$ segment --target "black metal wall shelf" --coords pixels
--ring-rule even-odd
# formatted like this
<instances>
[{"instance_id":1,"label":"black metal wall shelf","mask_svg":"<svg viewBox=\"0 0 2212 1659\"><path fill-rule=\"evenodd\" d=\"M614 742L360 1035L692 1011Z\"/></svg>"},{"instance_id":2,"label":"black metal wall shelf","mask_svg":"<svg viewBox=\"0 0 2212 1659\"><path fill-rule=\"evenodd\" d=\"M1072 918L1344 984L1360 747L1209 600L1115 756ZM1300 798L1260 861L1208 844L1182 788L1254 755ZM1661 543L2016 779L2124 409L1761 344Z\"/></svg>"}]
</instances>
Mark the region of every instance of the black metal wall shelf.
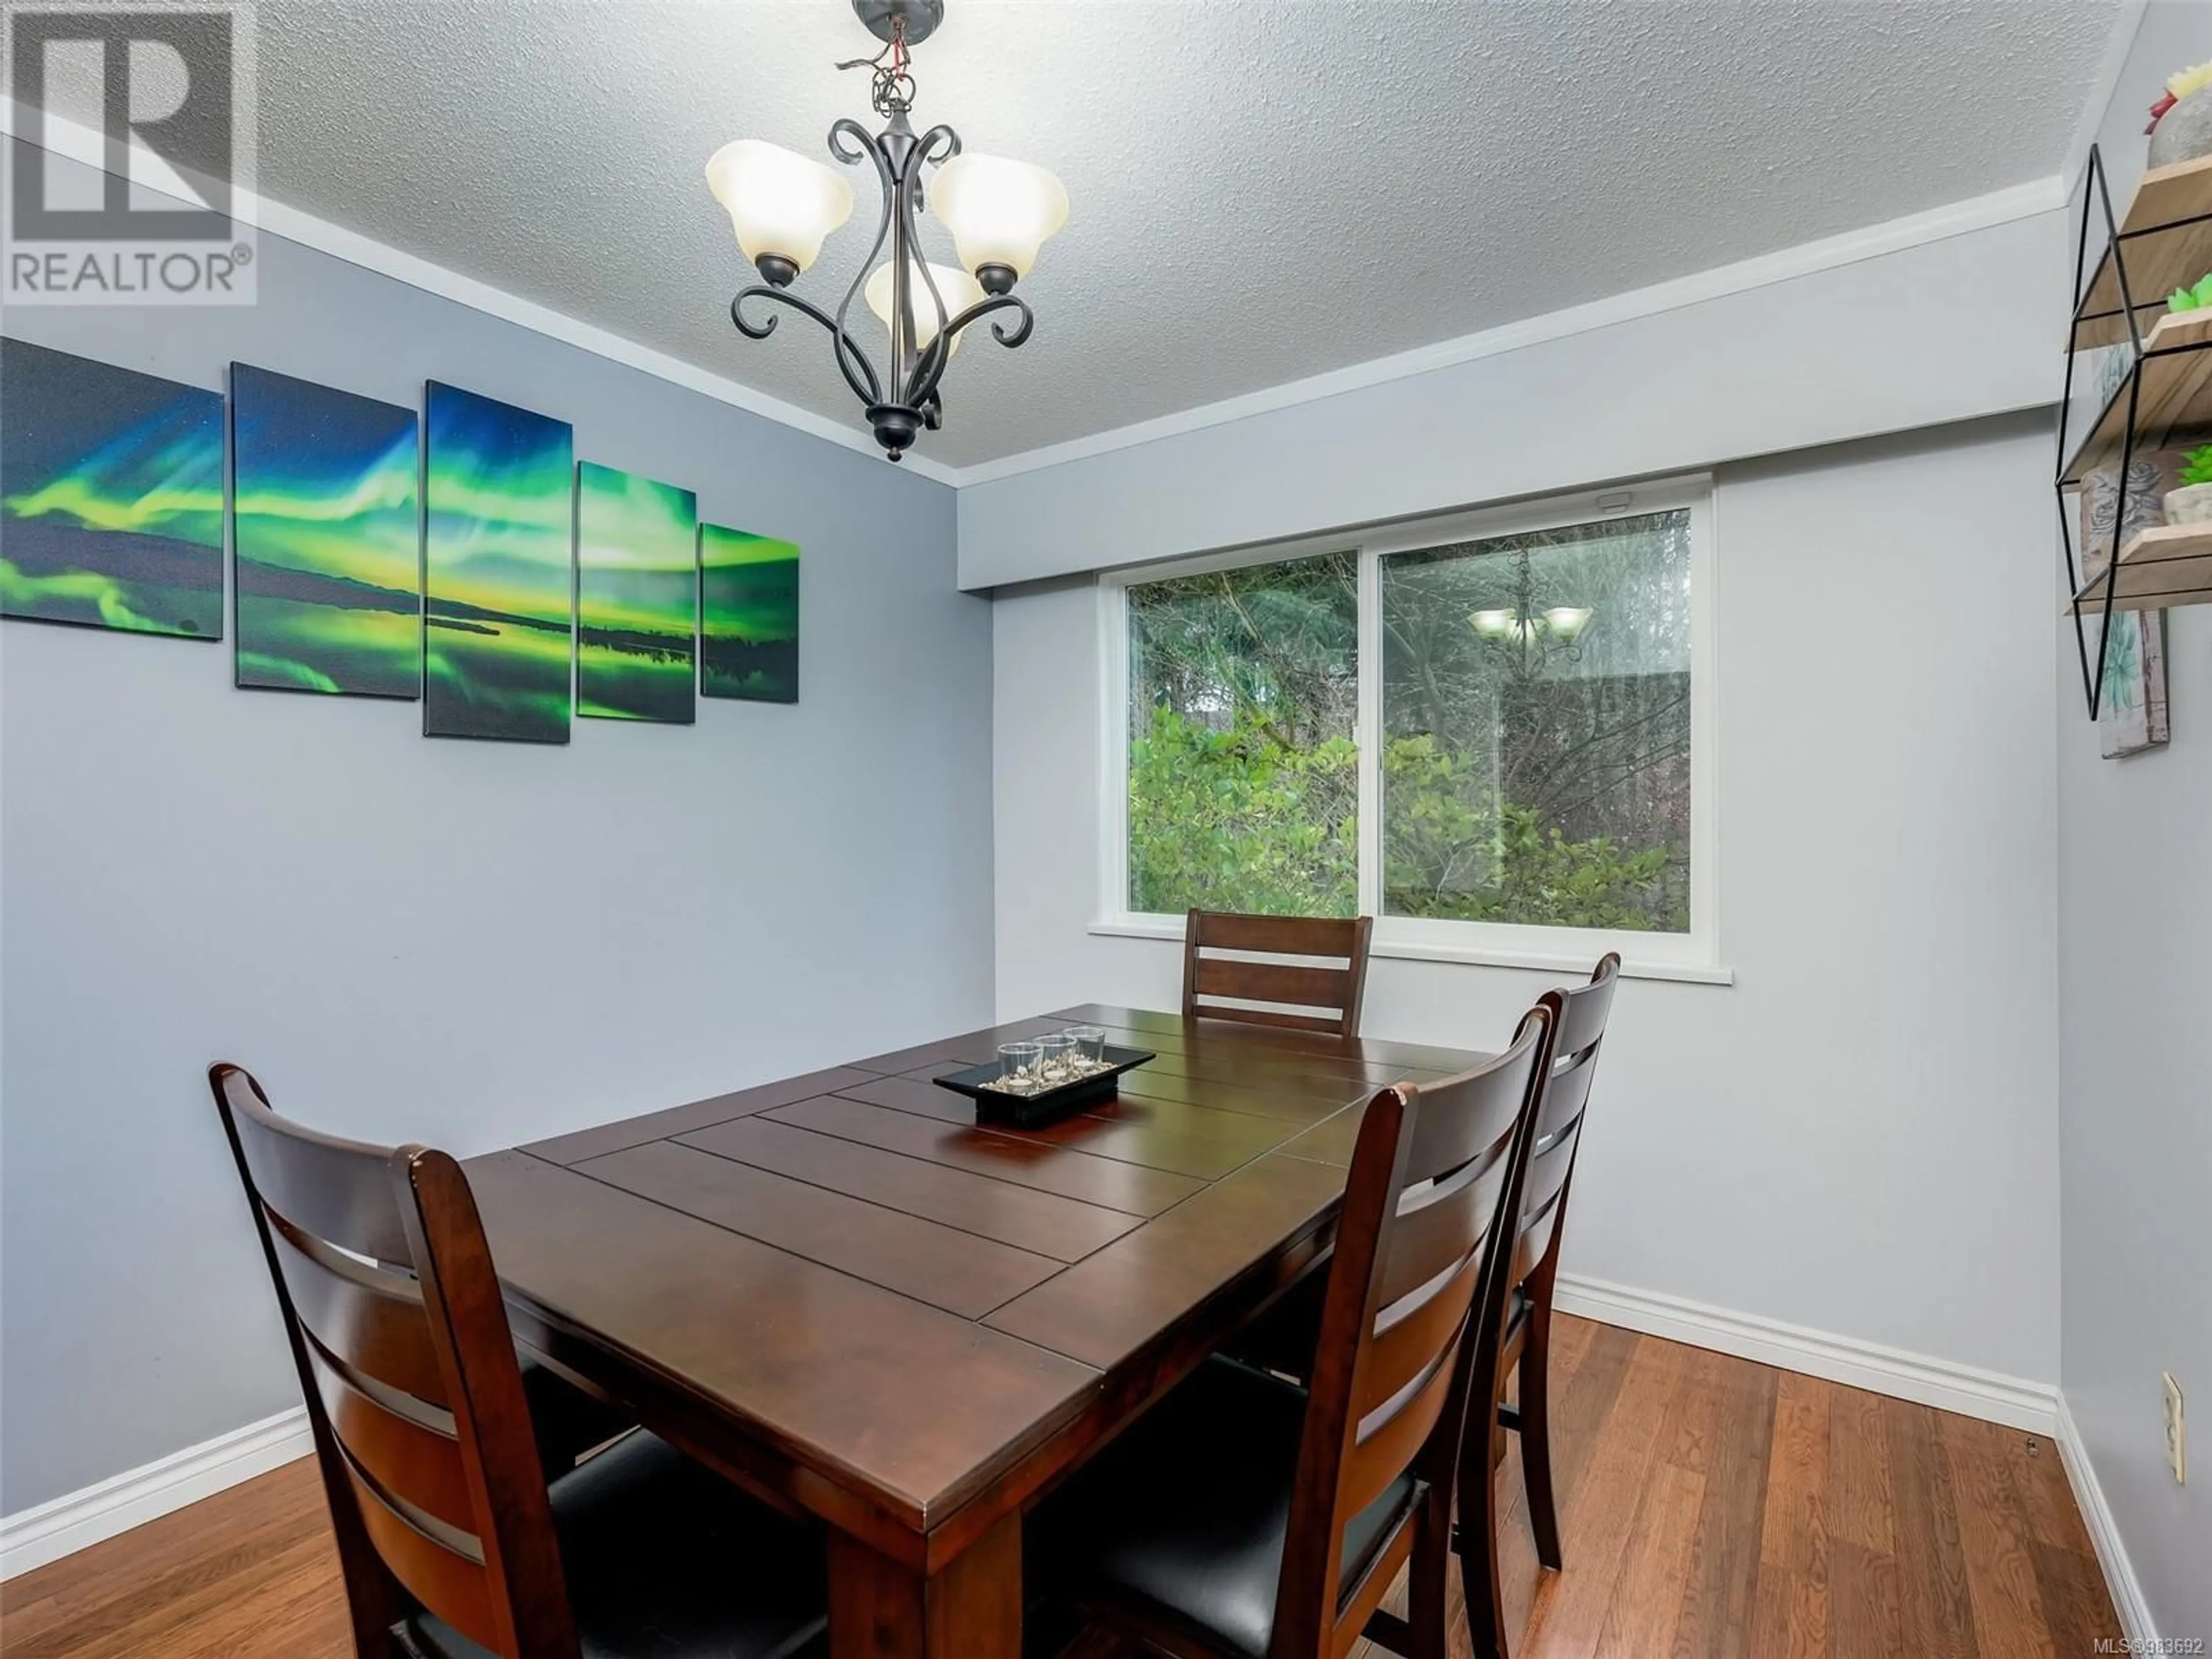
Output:
<instances>
[{"instance_id":1,"label":"black metal wall shelf","mask_svg":"<svg viewBox=\"0 0 2212 1659\"><path fill-rule=\"evenodd\" d=\"M2087 473L2121 458L2129 434L2130 401L2135 404L2134 429L2142 434L2212 423L2212 356L2200 349L2212 343L2212 309L2167 315L2141 339L2140 387L2124 380L2081 438L2061 474L2064 484L2077 485Z\"/></svg>"},{"instance_id":2,"label":"black metal wall shelf","mask_svg":"<svg viewBox=\"0 0 2212 1659\"><path fill-rule=\"evenodd\" d=\"M2099 716L2112 612L2212 602L2212 524L2141 529L2122 542L2132 489L2142 489L2134 459L2191 428L2212 428L2212 309L2167 313L2166 295L2212 273L2212 156L2155 169L2143 176L2124 221L2114 215L2101 153L2093 146L2085 182L2058 437L2056 484L2068 599L2089 715ZM2092 472L2118 465L2109 544L2076 548L2076 515L2068 497ZM2082 351L2115 346L2129 351L2128 365L2086 425L2075 421L2075 378ZM2101 250L2094 268L2089 263L2093 232L2101 227ZM2097 641L2093 660L2087 632L2094 618Z\"/></svg>"},{"instance_id":3,"label":"black metal wall shelf","mask_svg":"<svg viewBox=\"0 0 2212 1659\"><path fill-rule=\"evenodd\" d=\"M2079 290L2079 347L2109 345L2127 342L2130 331L2122 313L2118 247L2126 248L2127 276L2133 291L2131 306L2139 324L2155 320L2171 291L2197 280L2209 268L2204 255L2212 249L2212 158L2202 158L2151 170L2141 179L2126 217L2106 247L2086 290ZM2171 234L2195 226L2195 235Z\"/></svg>"}]
</instances>

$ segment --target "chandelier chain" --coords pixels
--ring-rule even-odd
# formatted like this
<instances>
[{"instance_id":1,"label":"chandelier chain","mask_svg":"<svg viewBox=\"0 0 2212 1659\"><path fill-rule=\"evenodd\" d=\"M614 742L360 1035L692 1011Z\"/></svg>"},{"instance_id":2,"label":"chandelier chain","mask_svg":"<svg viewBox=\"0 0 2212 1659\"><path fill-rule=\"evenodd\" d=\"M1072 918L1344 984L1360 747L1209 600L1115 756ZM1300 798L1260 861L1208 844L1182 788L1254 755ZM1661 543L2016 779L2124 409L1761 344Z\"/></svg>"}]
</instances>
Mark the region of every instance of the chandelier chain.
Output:
<instances>
[{"instance_id":1,"label":"chandelier chain","mask_svg":"<svg viewBox=\"0 0 2212 1659\"><path fill-rule=\"evenodd\" d=\"M840 71L865 68L872 70L871 103L878 114L886 118L909 112L917 89L910 70L910 51L907 40L907 26L904 15L894 14L890 20L890 39L882 52L873 57L840 61L836 66Z\"/></svg>"}]
</instances>

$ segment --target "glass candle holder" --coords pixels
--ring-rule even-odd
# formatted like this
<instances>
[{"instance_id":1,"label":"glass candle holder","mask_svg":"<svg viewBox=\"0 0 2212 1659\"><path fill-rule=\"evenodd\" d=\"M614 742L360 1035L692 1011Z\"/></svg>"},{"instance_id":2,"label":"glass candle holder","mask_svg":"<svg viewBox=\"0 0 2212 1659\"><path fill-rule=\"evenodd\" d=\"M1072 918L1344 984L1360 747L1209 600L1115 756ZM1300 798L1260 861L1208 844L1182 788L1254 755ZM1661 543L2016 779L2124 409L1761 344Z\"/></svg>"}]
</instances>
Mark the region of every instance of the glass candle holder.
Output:
<instances>
[{"instance_id":1,"label":"glass candle holder","mask_svg":"<svg viewBox=\"0 0 2212 1659\"><path fill-rule=\"evenodd\" d=\"M1063 1034L1073 1041L1078 1054L1085 1059L1103 1065L1104 1061L1105 1032L1104 1028L1096 1025L1079 1025L1067 1028Z\"/></svg>"},{"instance_id":2,"label":"glass candle holder","mask_svg":"<svg viewBox=\"0 0 2212 1659\"><path fill-rule=\"evenodd\" d=\"M1018 1091L1033 1091L1038 1085L1042 1049L1040 1043L1034 1041L1018 1041L999 1045L1000 1083Z\"/></svg>"},{"instance_id":3,"label":"glass candle holder","mask_svg":"<svg viewBox=\"0 0 2212 1659\"><path fill-rule=\"evenodd\" d=\"M1041 1037L1036 1045L1040 1051L1038 1074L1040 1080L1048 1086L1066 1082L1073 1074L1072 1060L1076 1048L1074 1040L1064 1033Z\"/></svg>"}]
</instances>

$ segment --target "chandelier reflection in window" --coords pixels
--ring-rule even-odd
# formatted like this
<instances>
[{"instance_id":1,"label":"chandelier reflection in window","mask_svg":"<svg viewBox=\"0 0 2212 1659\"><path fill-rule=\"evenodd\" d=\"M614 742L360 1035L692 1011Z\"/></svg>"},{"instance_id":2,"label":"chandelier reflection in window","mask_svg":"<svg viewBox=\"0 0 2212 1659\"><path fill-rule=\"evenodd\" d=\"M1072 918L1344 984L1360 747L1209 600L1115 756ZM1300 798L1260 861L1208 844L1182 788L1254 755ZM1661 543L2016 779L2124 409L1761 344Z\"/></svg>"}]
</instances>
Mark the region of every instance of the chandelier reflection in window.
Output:
<instances>
[{"instance_id":1,"label":"chandelier reflection in window","mask_svg":"<svg viewBox=\"0 0 2212 1659\"><path fill-rule=\"evenodd\" d=\"M1563 605L1536 609L1530 548L1525 544L1516 552L1516 569L1515 600L1511 606L1476 610L1468 616L1468 623L1480 637L1518 657L1510 664L1522 675L1540 673L1553 662L1572 664L1580 660L1582 640L1594 613L1590 607Z\"/></svg>"}]
</instances>

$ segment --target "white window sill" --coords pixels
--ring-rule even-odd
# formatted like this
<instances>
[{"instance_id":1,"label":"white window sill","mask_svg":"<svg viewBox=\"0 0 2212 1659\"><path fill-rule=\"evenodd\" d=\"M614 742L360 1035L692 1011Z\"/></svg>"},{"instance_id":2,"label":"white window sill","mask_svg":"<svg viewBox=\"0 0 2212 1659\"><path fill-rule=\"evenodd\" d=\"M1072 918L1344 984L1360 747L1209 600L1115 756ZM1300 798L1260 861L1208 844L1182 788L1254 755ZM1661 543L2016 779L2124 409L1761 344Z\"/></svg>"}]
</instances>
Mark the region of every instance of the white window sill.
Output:
<instances>
[{"instance_id":1,"label":"white window sill","mask_svg":"<svg viewBox=\"0 0 2212 1659\"><path fill-rule=\"evenodd\" d=\"M1465 965L1587 974L1595 957L1485 949L1479 946L1437 945L1389 941L1377 938L1370 945L1370 957ZM1725 966L1625 957L1620 972L1624 978L1725 986L1734 983L1734 969ZM1100 918L1088 924L1091 935L1182 942L1184 927L1180 921L1160 921Z\"/></svg>"}]
</instances>

